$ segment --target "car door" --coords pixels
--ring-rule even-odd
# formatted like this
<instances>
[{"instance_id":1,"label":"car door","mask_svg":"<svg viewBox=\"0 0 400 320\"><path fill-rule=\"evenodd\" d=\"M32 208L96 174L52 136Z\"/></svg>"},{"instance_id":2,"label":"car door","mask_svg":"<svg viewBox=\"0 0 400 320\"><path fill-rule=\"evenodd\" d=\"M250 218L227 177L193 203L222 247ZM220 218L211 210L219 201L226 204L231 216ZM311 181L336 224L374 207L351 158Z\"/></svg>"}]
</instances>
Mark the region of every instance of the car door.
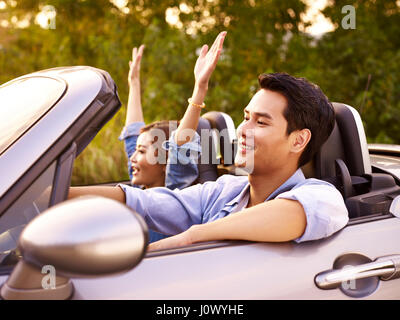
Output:
<instances>
[{"instance_id":1,"label":"car door","mask_svg":"<svg viewBox=\"0 0 400 320\"><path fill-rule=\"evenodd\" d=\"M148 253L144 260L133 270L125 274L105 278L89 279L74 279L75 293L73 299L241 299L400 299L400 279L384 281L376 277L344 282L336 289L325 290L318 288L315 282L316 276L324 271L333 269L335 261L341 261L344 269L351 265L364 264L381 257L400 253L400 220L388 215L377 218L351 222L341 231L326 239L297 244L293 242L283 243L220 242L193 245L188 247Z\"/></svg>"}]
</instances>

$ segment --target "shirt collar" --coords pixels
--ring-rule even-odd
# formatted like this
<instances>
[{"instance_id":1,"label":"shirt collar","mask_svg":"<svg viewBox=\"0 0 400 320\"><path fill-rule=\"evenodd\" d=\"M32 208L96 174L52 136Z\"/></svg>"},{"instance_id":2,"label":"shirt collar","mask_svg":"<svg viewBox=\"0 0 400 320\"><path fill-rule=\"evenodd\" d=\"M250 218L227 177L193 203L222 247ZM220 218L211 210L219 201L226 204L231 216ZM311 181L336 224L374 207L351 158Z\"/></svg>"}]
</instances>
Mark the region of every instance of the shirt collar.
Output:
<instances>
[{"instance_id":1,"label":"shirt collar","mask_svg":"<svg viewBox=\"0 0 400 320\"><path fill-rule=\"evenodd\" d=\"M282 193L290 190L296 185L305 180L305 176L300 168L296 170L294 174L279 187L269 195L265 201L267 201L273 199L277 196Z\"/></svg>"},{"instance_id":2,"label":"shirt collar","mask_svg":"<svg viewBox=\"0 0 400 320\"><path fill-rule=\"evenodd\" d=\"M301 169L297 169L293 175L274 191L269 195L265 201L267 201L273 199L278 195L282 193L290 190L296 185L301 182L305 180L305 177ZM240 193L232 200L225 205L228 206L233 206L237 205L240 201L249 191L250 186L249 182L248 182Z\"/></svg>"},{"instance_id":3,"label":"shirt collar","mask_svg":"<svg viewBox=\"0 0 400 320\"><path fill-rule=\"evenodd\" d=\"M247 183L240 193L232 200L225 205L230 206L232 206L237 205L240 201L246 194L248 192L249 192L250 185L248 181Z\"/></svg>"}]
</instances>

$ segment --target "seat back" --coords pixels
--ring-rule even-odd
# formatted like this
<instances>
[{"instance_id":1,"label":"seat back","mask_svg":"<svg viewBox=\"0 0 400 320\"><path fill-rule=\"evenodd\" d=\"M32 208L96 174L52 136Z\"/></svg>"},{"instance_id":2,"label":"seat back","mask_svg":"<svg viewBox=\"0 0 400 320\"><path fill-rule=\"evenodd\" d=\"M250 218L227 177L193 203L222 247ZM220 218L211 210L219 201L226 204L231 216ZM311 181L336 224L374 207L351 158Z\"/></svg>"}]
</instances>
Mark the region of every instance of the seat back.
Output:
<instances>
[{"instance_id":1,"label":"seat back","mask_svg":"<svg viewBox=\"0 0 400 320\"><path fill-rule=\"evenodd\" d=\"M315 178L322 179L330 178L336 176L336 165L335 160L342 159L346 165L351 176L361 176L372 172L365 132L363 126L359 113L353 107L339 103L333 103L336 119L334 128L330 136L317 153L314 159L314 172L311 173ZM307 168L304 172L310 172Z\"/></svg>"},{"instance_id":2,"label":"seat back","mask_svg":"<svg viewBox=\"0 0 400 320\"><path fill-rule=\"evenodd\" d=\"M311 162L302 167L304 175L308 178L312 177L330 182L338 188L345 199L367 190L369 181L365 179L365 175L370 175L372 172L365 133L359 113L353 107L339 103L333 103L333 107L335 111L335 123L333 131L327 140L316 154Z\"/></svg>"},{"instance_id":3,"label":"seat back","mask_svg":"<svg viewBox=\"0 0 400 320\"><path fill-rule=\"evenodd\" d=\"M237 149L237 139L235 126L233 121L231 117L227 114L223 112L213 111L205 113L202 117L208 120L210 124L212 129L214 130L217 141L217 152L219 153L218 157L222 160L222 164L226 166L233 165L235 156Z\"/></svg>"},{"instance_id":4,"label":"seat back","mask_svg":"<svg viewBox=\"0 0 400 320\"><path fill-rule=\"evenodd\" d=\"M217 165L217 159L216 161L217 153L215 147L215 143L213 140L212 132L212 128L208 120L200 117L196 132L200 135L202 150L202 154L199 159L198 166L199 171L199 175L195 183L203 183L207 181L214 181L218 178Z\"/></svg>"},{"instance_id":5,"label":"seat back","mask_svg":"<svg viewBox=\"0 0 400 320\"><path fill-rule=\"evenodd\" d=\"M248 172L241 168L234 165L235 156L237 151L237 139L235 126L231 117L224 112L212 111L205 113L202 117L208 120L213 130L214 144L216 146L218 166L218 175L228 174L244 176L248 176Z\"/></svg>"},{"instance_id":6,"label":"seat back","mask_svg":"<svg viewBox=\"0 0 400 320\"><path fill-rule=\"evenodd\" d=\"M347 105L339 103L332 103L335 110L335 126L330 136L317 153L311 162L302 167L306 177L313 177L327 181L333 184L342 194L347 208L349 212L349 218L357 218L362 216L383 215L388 213L391 203L395 196L400 195L400 187L396 184L394 179L390 174L380 173L373 173L372 170L366 137L362 122L359 113L353 108Z\"/></svg>"}]
</instances>

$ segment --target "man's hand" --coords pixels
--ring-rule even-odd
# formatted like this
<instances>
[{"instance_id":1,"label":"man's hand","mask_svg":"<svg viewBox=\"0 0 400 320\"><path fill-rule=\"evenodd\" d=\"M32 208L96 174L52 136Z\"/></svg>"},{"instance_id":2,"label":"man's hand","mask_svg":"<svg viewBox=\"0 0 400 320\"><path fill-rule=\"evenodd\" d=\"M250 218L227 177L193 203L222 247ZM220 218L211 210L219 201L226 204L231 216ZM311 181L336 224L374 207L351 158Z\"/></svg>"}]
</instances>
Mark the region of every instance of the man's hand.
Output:
<instances>
[{"instance_id":1,"label":"man's hand","mask_svg":"<svg viewBox=\"0 0 400 320\"><path fill-rule=\"evenodd\" d=\"M201 87L207 87L211 75L215 68L222 50L224 40L227 32L225 31L219 34L215 40L212 46L209 51L207 45L203 45L198 58L195 65L194 72L196 84Z\"/></svg>"},{"instance_id":2,"label":"man's hand","mask_svg":"<svg viewBox=\"0 0 400 320\"><path fill-rule=\"evenodd\" d=\"M142 55L143 55L144 45L141 45L138 50L135 46L132 51L132 61L129 61L130 70L129 71L128 80L129 86L140 80L140 67Z\"/></svg>"},{"instance_id":3,"label":"man's hand","mask_svg":"<svg viewBox=\"0 0 400 320\"><path fill-rule=\"evenodd\" d=\"M193 242L191 238L191 229L187 230L174 236L169 237L152 243L148 245L148 251L150 251L166 249L184 246L192 244Z\"/></svg>"}]
</instances>

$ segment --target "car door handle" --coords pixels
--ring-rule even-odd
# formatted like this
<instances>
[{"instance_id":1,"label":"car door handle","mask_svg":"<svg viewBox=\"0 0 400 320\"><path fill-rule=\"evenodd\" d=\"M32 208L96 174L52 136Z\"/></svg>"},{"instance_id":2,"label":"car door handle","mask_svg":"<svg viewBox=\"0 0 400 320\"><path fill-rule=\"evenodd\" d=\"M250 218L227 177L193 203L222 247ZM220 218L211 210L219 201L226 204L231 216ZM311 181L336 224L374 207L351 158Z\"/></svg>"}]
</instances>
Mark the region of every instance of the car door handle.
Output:
<instances>
[{"instance_id":1,"label":"car door handle","mask_svg":"<svg viewBox=\"0 0 400 320\"><path fill-rule=\"evenodd\" d=\"M377 276L382 280L390 280L400 277L400 255L392 255L390 256L386 256L379 258L372 262L353 266L349 266L336 270L328 270L317 274L314 280L318 288L323 289L334 289L340 287L342 283L348 281Z\"/></svg>"}]
</instances>

